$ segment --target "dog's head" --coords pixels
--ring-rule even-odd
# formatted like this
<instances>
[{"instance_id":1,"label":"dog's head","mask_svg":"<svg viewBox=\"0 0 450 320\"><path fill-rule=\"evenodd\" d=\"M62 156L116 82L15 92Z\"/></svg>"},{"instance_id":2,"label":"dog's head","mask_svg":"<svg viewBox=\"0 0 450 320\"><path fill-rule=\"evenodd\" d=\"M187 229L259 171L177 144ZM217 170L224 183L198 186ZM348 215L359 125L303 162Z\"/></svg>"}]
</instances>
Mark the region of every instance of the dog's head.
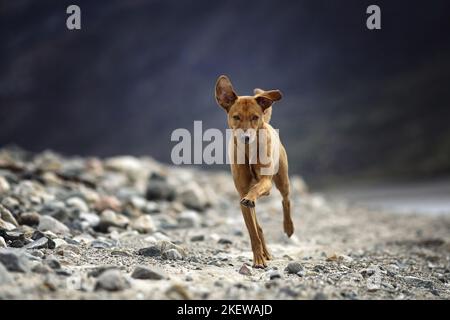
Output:
<instances>
[{"instance_id":1,"label":"dog's head","mask_svg":"<svg viewBox=\"0 0 450 320\"><path fill-rule=\"evenodd\" d=\"M270 109L274 101L279 101L282 97L280 90L272 90L266 91L259 89L254 89L254 96L238 96L235 92L230 81L227 76L221 75L216 82L215 96L218 103L227 113L229 127L235 131L239 130L238 137L246 144L251 143L256 137L257 132L270 118Z\"/></svg>"}]
</instances>

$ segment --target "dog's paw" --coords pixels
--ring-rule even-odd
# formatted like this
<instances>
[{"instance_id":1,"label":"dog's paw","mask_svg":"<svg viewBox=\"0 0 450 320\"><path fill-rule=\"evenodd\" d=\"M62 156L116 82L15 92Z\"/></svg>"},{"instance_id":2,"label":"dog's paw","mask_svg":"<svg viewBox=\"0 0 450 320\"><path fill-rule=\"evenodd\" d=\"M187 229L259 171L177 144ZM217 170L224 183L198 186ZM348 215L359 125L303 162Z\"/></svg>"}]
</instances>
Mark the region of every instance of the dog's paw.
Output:
<instances>
[{"instance_id":1,"label":"dog's paw","mask_svg":"<svg viewBox=\"0 0 450 320\"><path fill-rule=\"evenodd\" d=\"M292 220L285 220L283 224L285 232L288 237L291 237L294 232L294 226Z\"/></svg>"},{"instance_id":2,"label":"dog's paw","mask_svg":"<svg viewBox=\"0 0 450 320\"><path fill-rule=\"evenodd\" d=\"M263 269L267 267L267 265L265 259L263 255L254 255L253 266L253 268Z\"/></svg>"},{"instance_id":3,"label":"dog's paw","mask_svg":"<svg viewBox=\"0 0 450 320\"><path fill-rule=\"evenodd\" d=\"M241 204L242 205L246 207L253 208L255 207L255 201L249 200L251 199L242 198L240 202Z\"/></svg>"}]
</instances>

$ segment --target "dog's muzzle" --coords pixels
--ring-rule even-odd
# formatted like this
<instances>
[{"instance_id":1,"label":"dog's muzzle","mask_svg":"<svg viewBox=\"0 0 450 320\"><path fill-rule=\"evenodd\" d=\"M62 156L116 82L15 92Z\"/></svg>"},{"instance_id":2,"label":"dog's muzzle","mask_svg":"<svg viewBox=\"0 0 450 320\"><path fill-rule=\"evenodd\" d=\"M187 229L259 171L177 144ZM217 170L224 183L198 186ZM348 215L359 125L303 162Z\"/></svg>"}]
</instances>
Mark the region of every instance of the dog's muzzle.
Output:
<instances>
[{"instance_id":1,"label":"dog's muzzle","mask_svg":"<svg viewBox=\"0 0 450 320\"><path fill-rule=\"evenodd\" d=\"M240 139L244 144L248 144L250 143L254 140L254 136L251 131L246 131L248 132L245 132L240 135Z\"/></svg>"}]
</instances>

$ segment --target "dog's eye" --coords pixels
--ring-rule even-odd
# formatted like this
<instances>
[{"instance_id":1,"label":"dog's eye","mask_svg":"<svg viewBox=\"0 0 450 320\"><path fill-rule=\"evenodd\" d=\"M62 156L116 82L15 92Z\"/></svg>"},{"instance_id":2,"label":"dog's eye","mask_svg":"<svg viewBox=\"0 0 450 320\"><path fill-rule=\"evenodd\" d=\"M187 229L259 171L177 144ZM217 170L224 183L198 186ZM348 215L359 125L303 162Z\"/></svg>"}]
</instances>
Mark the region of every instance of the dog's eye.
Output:
<instances>
[{"instance_id":1,"label":"dog's eye","mask_svg":"<svg viewBox=\"0 0 450 320\"><path fill-rule=\"evenodd\" d=\"M239 121L240 119L241 118L237 115L234 115L233 118L234 120Z\"/></svg>"},{"instance_id":2,"label":"dog's eye","mask_svg":"<svg viewBox=\"0 0 450 320\"><path fill-rule=\"evenodd\" d=\"M258 116L254 115L252 118L253 121L256 121L260 118Z\"/></svg>"}]
</instances>

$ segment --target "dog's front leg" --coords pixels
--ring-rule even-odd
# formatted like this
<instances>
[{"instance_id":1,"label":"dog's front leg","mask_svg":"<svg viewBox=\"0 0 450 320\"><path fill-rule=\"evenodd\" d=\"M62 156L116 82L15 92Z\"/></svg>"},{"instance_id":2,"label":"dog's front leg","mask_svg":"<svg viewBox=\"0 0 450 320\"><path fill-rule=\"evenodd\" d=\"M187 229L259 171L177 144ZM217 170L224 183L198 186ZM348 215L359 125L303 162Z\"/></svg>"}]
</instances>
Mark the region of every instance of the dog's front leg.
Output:
<instances>
[{"instance_id":1,"label":"dog's front leg","mask_svg":"<svg viewBox=\"0 0 450 320\"><path fill-rule=\"evenodd\" d=\"M241 209L244 219L247 228L249 233L253 255L253 268L264 268L268 265L266 265L265 255L268 259L270 256L266 248L266 254L264 250L265 247L265 243L263 243L264 239L261 239L258 230L258 225L257 223L255 209L246 207L241 204Z\"/></svg>"},{"instance_id":2,"label":"dog's front leg","mask_svg":"<svg viewBox=\"0 0 450 320\"><path fill-rule=\"evenodd\" d=\"M263 195L265 195L269 194L272 186L272 181L271 176L266 176L261 178L261 180L251 187L249 191L241 200L241 204L244 206L251 208L255 207L255 203L257 199Z\"/></svg>"}]
</instances>

